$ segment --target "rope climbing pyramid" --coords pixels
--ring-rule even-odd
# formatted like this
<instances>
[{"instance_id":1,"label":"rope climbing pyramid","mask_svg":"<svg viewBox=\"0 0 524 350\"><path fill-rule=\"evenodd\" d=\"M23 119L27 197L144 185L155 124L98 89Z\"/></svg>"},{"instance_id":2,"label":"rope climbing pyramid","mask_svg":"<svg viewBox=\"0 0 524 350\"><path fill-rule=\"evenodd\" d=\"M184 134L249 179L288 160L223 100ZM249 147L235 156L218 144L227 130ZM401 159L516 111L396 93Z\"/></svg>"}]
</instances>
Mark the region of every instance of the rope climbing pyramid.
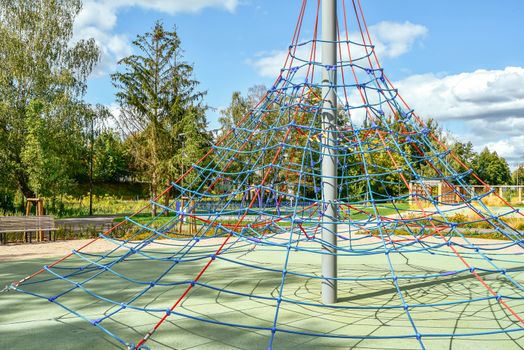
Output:
<instances>
[{"instance_id":1,"label":"rope climbing pyramid","mask_svg":"<svg viewBox=\"0 0 524 350\"><path fill-rule=\"evenodd\" d=\"M163 336L190 334L194 346L207 339L246 337L244 348L286 349L330 346L392 348L402 342L410 349L430 349L457 338L518 337L524 328L523 247L522 234L510 221L523 216L466 167L407 105L380 65L359 0L322 0L310 5L304 0L285 63L274 83L257 105L221 138L191 169L151 202L162 212L147 223L134 215L67 256L12 284L10 289L39 297L92 324L122 346L129 349L164 348ZM313 20L312 38L302 39L304 19L311 12ZM485 203L488 196L498 196L505 209L495 211ZM113 248L100 253L85 250L102 241ZM479 194L466 180L472 176L487 188ZM469 233L496 235L500 240L473 239ZM114 231L125 227L126 238L117 238ZM165 205L164 196L174 195L173 201Z\"/></svg>"}]
</instances>

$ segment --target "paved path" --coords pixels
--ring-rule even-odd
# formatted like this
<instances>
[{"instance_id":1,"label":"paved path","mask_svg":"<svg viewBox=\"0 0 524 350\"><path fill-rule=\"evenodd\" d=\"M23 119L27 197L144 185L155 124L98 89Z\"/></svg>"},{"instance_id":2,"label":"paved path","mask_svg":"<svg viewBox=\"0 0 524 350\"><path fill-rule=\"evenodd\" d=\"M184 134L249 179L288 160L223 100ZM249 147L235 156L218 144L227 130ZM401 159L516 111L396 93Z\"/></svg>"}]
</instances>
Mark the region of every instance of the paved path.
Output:
<instances>
[{"instance_id":1,"label":"paved path","mask_svg":"<svg viewBox=\"0 0 524 350\"><path fill-rule=\"evenodd\" d=\"M57 227L65 227L69 228L74 231L80 230L86 227L100 227L109 228L113 226L113 220L117 217L121 216L126 214L118 214L120 215L115 215L97 216L76 218L56 219L55 222Z\"/></svg>"}]
</instances>

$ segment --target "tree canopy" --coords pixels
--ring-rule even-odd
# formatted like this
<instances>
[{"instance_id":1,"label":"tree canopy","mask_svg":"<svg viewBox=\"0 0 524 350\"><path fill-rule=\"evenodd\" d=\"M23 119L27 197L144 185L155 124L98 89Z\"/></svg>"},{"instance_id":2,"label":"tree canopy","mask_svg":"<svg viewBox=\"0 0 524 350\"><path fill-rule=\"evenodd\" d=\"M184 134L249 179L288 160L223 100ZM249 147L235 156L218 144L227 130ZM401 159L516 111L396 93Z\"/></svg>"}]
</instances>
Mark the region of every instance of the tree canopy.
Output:
<instances>
[{"instance_id":1,"label":"tree canopy","mask_svg":"<svg viewBox=\"0 0 524 350\"><path fill-rule=\"evenodd\" d=\"M16 183L21 192L27 197L38 195L48 195L52 192L62 190L72 179L77 168L83 129L82 98L86 90L86 80L99 58L99 51L93 39L72 42L74 21L81 8L81 2L77 0L65 1L43 0L0 0L0 56L2 63L0 74L0 151L3 159L2 175L11 182Z\"/></svg>"},{"instance_id":2,"label":"tree canopy","mask_svg":"<svg viewBox=\"0 0 524 350\"><path fill-rule=\"evenodd\" d=\"M119 60L120 71L112 75L114 85L118 90L116 97L120 107L119 123L129 142L130 150L136 166L144 180L150 181L153 198L166 182L176 179L196 160L201 157L210 140L209 136L205 130L206 126L205 112L206 107L203 103L204 92L197 90L199 82L193 78L193 67L183 60L181 42L176 32L176 28L171 31L166 30L161 22L157 22L151 31L137 37L132 43L137 53Z\"/></svg>"},{"instance_id":3,"label":"tree canopy","mask_svg":"<svg viewBox=\"0 0 524 350\"><path fill-rule=\"evenodd\" d=\"M180 177L208 150L211 136L207 131L205 95L194 76L192 64L186 62L176 27L169 30L160 22L156 22L150 31L136 37L133 43L133 54L119 61L118 70L112 77L120 112L116 117L119 129L102 126L110 117L109 108L99 105L90 105L84 101L88 79L100 57L100 51L93 39L73 41L73 25L82 7L81 0L0 0L0 121L0 208L17 190L25 197L43 196L52 197L65 193L77 182L81 184L91 180L98 182L138 181L149 182L153 197L170 182ZM406 167L406 159L399 156L401 150L415 172L430 179L436 171L427 160L445 156L450 166L444 172L465 172L463 165L445 152L441 144L446 144L466 166L473 169L481 179L492 185L524 183L524 167L520 167L512 174L505 159L487 148L477 154L472 143L452 139L433 119L426 120L422 126L437 137L438 142L424 144L408 142L398 115L382 116L376 125L384 135L404 141L393 148L393 158L400 167ZM273 155L267 149L277 145L284 136L283 131L289 121L278 113L283 105L297 102L290 100L263 100L267 111L256 123L261 131L247 137L249 130L235 127L267 93L265 85L255 85L245 93L233 92L230 105L220 111L221 136L231 131L234 137L247 139L241 151L227 156L234 161L230 168L232 172L253 168L254 164L269 164ZM372 165L370 171L380 173L392 163L391 157L372 150L381 148L380 144L368 143L366 157L355 154L346 157L340 166L358 175L364 163ZM320 128L319 116L309 106L318 104L321 92L310 89L299 110L302 123ZM298 144L315 150L306 162L311 165L311 172L319 171L320 142L313 140L320 135L298 133L295 129L291 135ZM371 181L372 190L379 195L401 193L399 173L391 172L381 182ZM303 159L286 149L282 154L291 168L299 166ZM313 184L311 176L304 174L299 191L314 191L318 184ZM298 182L296 172L286 177L275 170L274 183ZM192 172L183 180L184 187L193 187L200 183L197 172ZM348 195L362 191L362 184L347 183L342 186ZM246 185L259 182L262 172L247 173ZM339 125L349 127L348 116L341 112ZM469 174L464 180L472 184L478 181Z\"/></svg>"},{"instance_id":4,"label":"tree canopy","mask_svg":"<svg viewBox=\"0 0 524 350\"><path fill-rule=\"evenodd\" d=\"M481 153L474 157L473 168L481 180L491 185L495 185L510 184L512 179L511 176L511 172L507 162L504 158L499 156L495 151L490 151L486 146Z\"/></svg>"}]
</instances>

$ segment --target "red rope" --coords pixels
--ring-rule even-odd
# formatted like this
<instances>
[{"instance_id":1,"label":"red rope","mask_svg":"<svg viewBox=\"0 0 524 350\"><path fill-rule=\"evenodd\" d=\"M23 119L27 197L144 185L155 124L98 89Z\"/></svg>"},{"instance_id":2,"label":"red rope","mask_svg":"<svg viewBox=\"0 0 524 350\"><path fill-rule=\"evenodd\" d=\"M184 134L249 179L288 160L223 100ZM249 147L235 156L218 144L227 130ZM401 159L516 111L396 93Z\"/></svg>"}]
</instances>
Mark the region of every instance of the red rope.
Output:
<instances>
[{"instance_id":1,"label":"red rope","mask_svg":"<svg viewBox=\"0 0 524 350\"><path fill-rule=\"evenodd\" d=\"M195 284L207 270L215 259L211 258L197 275L193 281L171 307L170 309L171 313L181 302L191 290ZM170 313L166 313L152 329L138 342L137 347L139 347L145 343L149 338L161 325L166 320ZM256 200L260 193L261 189L258 187L249 205L242 216L237 222L232 231L238 229ZM215 253L214 256L218 256L233 234L230 233ZM281 145L277 150L270 164L274 165L282 152L283 146ZM269 167L266 171L260 185L264 185L272 171L272 167ZM284 137L283 143L286 141L290 133L293 128L289 126ZM294 121L297 118L299 105L298 103L293 116ZM312 66L310 64L306 77L308 77ZM317 8L316 27L318 24L318 10ZM303 92L305 88L305 84L302 90L301 99L304 97ZM305 5L307 0L303 0ZM314 45L312 45L312 50L314 49ZM316 38L316 30L315 32L315 40Z\"/></svg>"},{"instance_id":2,"label":"red rope","mask_svg":"<svg viewBox=\"0 0 524 350\"><path fill-rule=\"evenodd\" d=\"M519 316L516 313L484 280L483 278L479 276L476 272L460 254L455 248L450 240L445 237L439 230L436 231L439 235L447 244L455 254L477 279L492 295L496 297L498 302L502 304L509 312L523 324L524 324L524 320ZM381 134L377 133L382 143L386 149L387 153L394 165L394 166L398 168L398 164L394 158L391 154ZM360 0L357 0L365 28L369 39L371 44L371 41L368 28L364 19L363 12L360 4ZM415 201L422 213L426 213L423 206L419 199L415 197ZM405 185L409 188L408 182L406 180L403 174L399 173L400 176ZM431 220L432 229L436 229L435 225ZM354 5L356 0L352 0ZM362 37L363 37L362 29L361 31ZM377 55L374 53L375 59ZM364 98L364 104L366 101ZM373 68L373 65L370 66Z\"/></svg>"}]
</instances>

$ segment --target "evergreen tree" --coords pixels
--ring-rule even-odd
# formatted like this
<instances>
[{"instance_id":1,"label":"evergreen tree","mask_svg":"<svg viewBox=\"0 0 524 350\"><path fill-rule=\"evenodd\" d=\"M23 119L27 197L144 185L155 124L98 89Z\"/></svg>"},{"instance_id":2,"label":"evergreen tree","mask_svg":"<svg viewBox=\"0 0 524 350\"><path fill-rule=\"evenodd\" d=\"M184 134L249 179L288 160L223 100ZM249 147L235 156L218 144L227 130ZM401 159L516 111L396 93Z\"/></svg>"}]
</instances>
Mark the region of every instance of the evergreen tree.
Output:
<instances>
[{"instance_id":1,"label":"evergreen tree","mask_svg":"<svg viewBox=\"0 0 524 350\"><path fill-rule=\"evenodd\" d=\"M209 143L209 136L205 130L206 125L205 112L206 108L203 103L204 93L197 90L199 83L193 77L193 67L183 60L180 40L175 30L166 31L162 23L157 22L151 32L140 35L132 42L137 53L119 60L120 71L112 75L113 83L118 90L116 97L121 109L120 125L127 138L136 168L144 180L150 181L151 197L156 197L161 187L180 176L195 161L201 157ZM184 180L184 185L190 185L194 180L190 177ZM154 207L152 214L156 214Z\"/></svg>"}]
</instances>

